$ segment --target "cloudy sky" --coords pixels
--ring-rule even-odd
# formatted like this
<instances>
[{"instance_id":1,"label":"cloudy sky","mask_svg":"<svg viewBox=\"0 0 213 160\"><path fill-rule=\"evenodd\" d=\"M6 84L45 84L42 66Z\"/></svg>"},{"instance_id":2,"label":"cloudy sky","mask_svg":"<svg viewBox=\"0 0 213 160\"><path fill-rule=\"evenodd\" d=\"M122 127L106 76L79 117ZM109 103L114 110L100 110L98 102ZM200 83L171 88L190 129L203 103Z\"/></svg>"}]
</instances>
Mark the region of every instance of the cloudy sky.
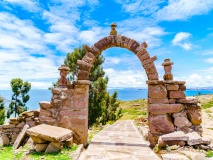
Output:
<instances>
[{"instance_id":1,"label":"cloudy sky","mask_svg":"<svg viewBox=\"0 0 213 160\"><path fill-rule=\"evenodd\" d=\"M145 0L40 0L0 0L0 89L10 89L10 81L14 78L21 78L25 81L29 81L34 89L41 88L47 89L59 76L57 68L62 64L67 53L84 44L91 46L97 41L102 38L109 35L111 22L117 22L117 33L134 39L140 43L145 41L149 44L147 49L151 56L156 55L158 58L155 63L161 80L165 71L161 65L165 58L170 58L174 63L172 72L174 76L174 80L185 80L188 88L197 87L213 87L213 0ZM142 88L146 87L146 82L147 78L143 68L135 55L126 49L113 47L106 50L102 53L105 57L105 61L103 67L110 80L108 85L110 88L131 87L138 87Z\"/></svg>"}]
</instances>

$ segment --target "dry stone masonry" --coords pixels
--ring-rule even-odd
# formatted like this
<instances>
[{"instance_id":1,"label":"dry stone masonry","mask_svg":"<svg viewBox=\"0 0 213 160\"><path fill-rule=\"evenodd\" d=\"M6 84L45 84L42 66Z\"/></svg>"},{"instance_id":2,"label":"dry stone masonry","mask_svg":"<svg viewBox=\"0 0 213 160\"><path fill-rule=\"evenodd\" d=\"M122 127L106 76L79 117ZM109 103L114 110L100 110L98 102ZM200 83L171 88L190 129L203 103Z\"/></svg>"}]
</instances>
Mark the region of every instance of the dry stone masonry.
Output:
<instances>
[{"instance_id":1,"label":"dry stone masonry","mask_svg":"<svg viewBox=\"0 0 213 160\"><path fill-rule=\"evenodd\" d=\"M38 117L39 115L39 111L35 110L37 111L27 111L20 114L18 118L10 118L8 123L3 124L5 125L0 125L0 133L2 137L3 145L9 145L14 144L17 138L26 124L27 125L30 127L33 127L38 124L40 124Z\"/></svg>"}]
</instances>

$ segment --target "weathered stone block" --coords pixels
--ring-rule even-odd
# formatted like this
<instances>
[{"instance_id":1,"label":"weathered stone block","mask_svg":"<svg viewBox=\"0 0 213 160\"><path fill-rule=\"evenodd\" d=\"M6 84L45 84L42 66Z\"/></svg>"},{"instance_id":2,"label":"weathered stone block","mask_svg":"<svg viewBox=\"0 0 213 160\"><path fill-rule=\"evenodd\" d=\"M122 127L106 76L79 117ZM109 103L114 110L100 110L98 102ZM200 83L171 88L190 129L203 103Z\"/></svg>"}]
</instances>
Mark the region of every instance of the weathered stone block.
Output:
<instances>
[{"instance_id":1,"label":"weathered stone block","mask_svg":"<svg viewBox=\"0 0 213 160\"><path fill-rule=\"evenodd\" d=\"M167 90L170 91L175 91L179 90L179 85L175 84L170 84L166 85Z\"/></svg>"},{"instance_id":2,"label":"weathered stone block","mask_svg":"<svg viewBox=\"0 0 213 160\"><path fill-rule=\"evenodd\" d=\"M11 142L12 144L15 143L16 140L18 136L18 134L12 134L11 139L12 137Z\"/></svg>"},{"instance_id":3,"label":"weathered stone block","mask_svg":"<svg viewBox=\"0 0 213 160\"><path fill-rule=\"evenodd\" d=\"M193 125L200 125L202 122L201 107L196 105L188 105L187 108L187 114L188 118L191 122Z\"/></svg>"},{"instance_id":4,"label":"weathered stone block","mask_svg":"<svg viewBox=\"0 0 213 160\"><path fill-rule=\"evenodd\" d=\"M50 102L42 101L39 103L40 107L40 108L44 109L48 109L53 107L51 103Z\"/></svg>"},{"instance_id":5,"label":"weathered stone block","mask_svg":"<svg viewBox=\"0 0 213 160\"><path fill-rule=\"evenodd\" d=\"M90 72L82 70L79 70L78 73L77 78L78 76L78 80L88 80L89 76L89 74Z\"/></svg>"},{"instance_id":6,"label":"weathered stone block","mask_svg":"<svg viewBox=\"0 0 213 160\"><path fill-rule=\"evenodd\" d=\"M169 99L169 104L175 104L176 103L176 99Z\"/></svg>"},{"instance_id":7,"label":"weathered stone block","mask_svg":"<svg viewBox=\"0 0 213 160\"><path fill-rule=\"evenodd\" d=\"M168 104L169 103L168 98L164 98L160 99L156 98L148 98L148 103L151 104Z\"/></svg>"},{"instance_id":8,"label":"weathered stone block","mask_svg":"<svg viewBox=\"0 0 213 160\"><path fill-rule=\"evenodd\" d=\"M62 147L63 147L61 143L62 142L50 142L45 151L45 153L50 153L57 152L61 151Z\"/></svg>"},{"instance_id":9,"label":"weathered stone block","mask_svg":"<svg viewBox=\"0 0 213 160\"><path fill-rule=\"evenodd\" d=\"M152 132L148 132L148 139L150 143L150 146L153 147L158 143L158 137L160 137L156 135L151 133Z\"/></svg>"},{"instance_id":10,"label":"weathered stone block","mask_svg":"<svg viewBox=\"0 0 213 160\"><path fill-rule=\"evenodd\" d=\"M152 134L164 134L174 132L174 126L170 115L166 114L162 115L149 115L148 120L149 124L149 128Z\"/></svg>"},{"instance_id":11,"label":"weathered stone block","mask_svg":"<svg viewBox=\"0 0 213 160\"><path fill-rule=\"evenodd\" d=\"M82 60L78 60L77 63L80 67L80 70L84 70L90 72L90 70L92 66L91 64L86 62Z\"/></svg>"},{"instance_id":12,"label":"weathered stone block","mask_svg":"<svg viewBox=\"0 0 213 160\"><path fill-rule=\"evenodd\" d=\"M182 99L177 99L178 104L179 103L188 104L195 104L199 103L199 100L195 98L180 98Z\"/></svg>"},{"instance_id":13,"label":"weathered stone block","mask_svg":"<svg viewBox=\"0 0 213 160\"><path fill-rule=\"evenodd\" d=\"M158 73L150 73L152 74L148 74L148 79L151 80L158 80Z\"/></svg>"},{"instance_id":14,"label":"weathered stone block","mask_svg":"<svg viewBox=\"0 0 213 160\"><path fill-rule=\"evenodd\" d=\"M167 91L165 87L166 86L164 86L160 84L158 85L148 85L148 97L151 98L155 98L162 99L167 98Z\"/></svg>"},{"instance_id":15,"label":"weathered stone block","mask_svg":"<svg viewBox=\"0 0 213 160\"><path fill-rule=\"evenodd\" d=\"M46 110L42 108L40 110L40 116L48 117L52 117L52 112L50 110Z\"/></svg>"},{"instance_id":16,"label":"weathered stone block","mask_svg":"<svg viewBox=\"0 0 213 160\"><path fill-rule=\"evenodd\" d=\"M183 91L169 91L169 98L185 98L186 97Z\"/></svg>"},{"instance_id":17,"label":"weathered stone block","mask_svg":"<svg viewBox=\"0 0 213 160\"><path fill-rule=\"evenodd\" d=\"M48 141L40 138L36 136L30 135L32 136L30 136L33 141L37 144L44 143L48 142Z\"/></svg>"},{"instance_id":18,"label":"weathered stone block","mask_svg":"<svg viewBox=\"0 0 213 160\"><path fill-rule=\"evenodd\" d=\"M65 145L68 147L74 146L73 145L73 137L71 137L71 138L65 141Z\"/></svg>"},{"instance_id":19,"label":"weathered stone block","mask_svg":"<svg viewBox=\"0 0 213 160\"><path fill-rule=\"evenodd\" d=\"M27 125L26 123L22 130L19 134L18 137L17 137L15 142L13 146L13 149L17 149L20 145L26 134L26 131L29 127L28 123Z\"/></svg>"},{"instance_id":20,"label":"weathered stone block","mask_svg":"<svg viewBox=\"0 0 213 160\"><path fill-rule=\"evenodd\" d=\"M189 139L188 135L187 135L182 131L178 131L176 132L171 133L163 135L162 136L162 140L165 141L188 141Z\"/></svg>"},{"instance_id":21,"label":"weathered stone block","mask_svg":"<svg viewBox=\"0 0 213 160\"><path fill-rule=\"evenodd\" d=\"M183 112L175 113L172 114L174 118L174 122L175 126L179 127L180 128L184 127L188 127L192 126L192 124L187 118L186 112L184 110Z\"/></svg>"},{"instance_id":22,"label":"weathered stone block","mask_svg":"<svg viewBox=\"0 0 213 160\"><path fill-rule=\"evenodd\" d=\"M2 134L2 137L3 145L10 145L10 141L8 135L6 134Z\"/></svg>"},{"instance_id":23,"label":"weathered stone block","mask_svg":"<svg viewBox=\"0 0 213 160\"><path fill-rule=\"evenodd\" d=\"M180 104L149 104L148 107L148 112L152 113L153 114L159 114L174 113L179 112L181 111L185 108L184 105Z\"/></svg>"},{"instance_id":24,"label":"weathered stone block","mask_svg":"<svg viewBox=\"0 0 213 160\"><path fill-rule=\"evenodd\" d=\"M27 130L27 132L31 137L31 135L48 141L64 141L72 137L73 136L73 132L71 130L59 127L47 125L46 124L42 124L31 128Z\"/></svg>"},{"instance_id":25,"label":"weathered stone block","mask_svg":"<svg viewBox=\"0 0 213 160\"><path fill-rule=\"evenodd\" d=\"M50 143L45 143L41 144L36 144L36 147L35 148L36 152L44 152L49 144Z\"/></svg>"},{"instance_id":26,"label":"weathered stone block","mask_svg":"<svg viewBox=\"0 0 213 160\"><path fill-rule=\"evenodd\" d=\"M187 135L189 138L187 142L188 145L191 145L202 144L202 139L200 135L196 132L190 132L192 133L187 133Z\"/></svg>"},{"instance_id":27,"label":"weathered stone block","mask_svg":"<svg viewBox=\"0 0 213 160\"><path fill-rule=\"evenodd\" d=\"M90 64L94 64L93 63L95 59L95 57L92 53L88 52L87 52L85 56L84 56L82 60Z\"/></svg>"},{"instance_id":28,"label":"weathered stone block","mask_svg":"<svg viewBox=\"0 0 213 160\"><path fill-rule=\"evenodd\" d=\"M174 145L178 145L182 147L183 146L186 144L184 141L177 140L167 141L163 141L161 135L158 140L158 146L161 147L166 147L167 145L171 146Z\"/></svg>"}]
</instances>

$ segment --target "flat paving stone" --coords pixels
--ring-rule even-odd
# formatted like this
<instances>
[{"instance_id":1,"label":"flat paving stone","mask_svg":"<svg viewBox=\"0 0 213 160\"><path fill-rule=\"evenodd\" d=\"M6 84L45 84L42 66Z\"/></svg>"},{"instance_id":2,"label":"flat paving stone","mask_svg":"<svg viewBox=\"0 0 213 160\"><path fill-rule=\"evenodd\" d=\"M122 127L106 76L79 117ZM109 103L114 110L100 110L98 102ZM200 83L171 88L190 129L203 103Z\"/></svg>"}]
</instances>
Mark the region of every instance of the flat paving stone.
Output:
<instances>
[{"instance_id":1,"label":"flat paving stone","mask_svg":"<svg viewBox=\"0 0 213 160\"><path fill-rule=\"evenodd\" d=\"M94 136L90 144L87 149L81 154L78 160L160 160L160 159L149 147L147 143L139 132L135 125L134 125L133 121L129 120L124 120L126 121L118 121L111 125L106 127L104 129Z\"/></svg>"}]
</instances>

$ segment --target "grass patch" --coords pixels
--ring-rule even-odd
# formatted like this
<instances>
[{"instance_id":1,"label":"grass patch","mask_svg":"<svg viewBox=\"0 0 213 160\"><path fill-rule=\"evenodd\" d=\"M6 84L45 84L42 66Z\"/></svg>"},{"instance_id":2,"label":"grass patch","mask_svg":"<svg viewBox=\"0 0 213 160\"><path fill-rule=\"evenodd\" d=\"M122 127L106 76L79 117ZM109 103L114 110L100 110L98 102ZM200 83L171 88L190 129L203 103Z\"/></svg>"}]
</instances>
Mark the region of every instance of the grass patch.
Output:
<instances>
[{"instance_id":1,"label":"grass patch","mask_svg":"<svg viewBox=\"0 0 213 160\"><path fill-rule=\"evenodd\" d=\"M205 109L213 107L213 101L209 101L209 102L202 104L202 109Z\"/></svg>"},{"instance_id":2,"label":"grass patch","mask_svg":"<svg viewBox=\"0 0 213 160\"><path fill-rule=\"evenodd\" d=\"M12 147L13 146L8 146L2 147L1 145L0 152L0 160L11 160L16 158L13 152Z\"/></svg>"},{"instance_id":3,"label":"grass patch","mask_svg":"<svg viewBox=\"0 0 213 160\"><path fill-rule=\"evenodd\" d=\"M118 120L126 120L130 119L133 120L140 117L147 117L148 113L147 112L147 100L143 99L138 99L140 100L126 101L120 101L120 106L122 109L122 114L123 116Z\"/></svg>"},{"instance_id":4,"label":"grass patch","mask_svg":"<svg viewBox=\"0 0 213 160\"><path fill-rule=\"evenodd\" d=\"M213 157L213 151L210 151L210 150L206 152L206 157L209 157L207 158L212 157Z\"/></svg>"}]
</instances>

